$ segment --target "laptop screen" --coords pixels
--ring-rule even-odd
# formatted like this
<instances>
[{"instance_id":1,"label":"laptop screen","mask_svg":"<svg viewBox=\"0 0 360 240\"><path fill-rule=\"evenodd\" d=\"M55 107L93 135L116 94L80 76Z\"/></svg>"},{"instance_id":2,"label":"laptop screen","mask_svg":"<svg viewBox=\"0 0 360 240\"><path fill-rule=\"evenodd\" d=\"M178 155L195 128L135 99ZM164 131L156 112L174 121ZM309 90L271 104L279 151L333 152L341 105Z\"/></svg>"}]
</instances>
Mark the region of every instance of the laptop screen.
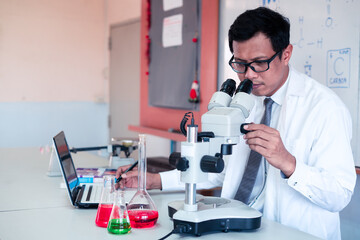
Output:
<instances>
[{"instance_id":1,"label":"laptop screen","mask_svg":"<svg viewBox=\"0 0 360 240\"><path fill-rule=\"evenodd\" d=\"M76 170L71 157L67 142L66 141L65 136L63 131L62 131L53 138L55 147L56 147L59 158L60 159L64 175L66 181L69 186L71 192L78 184L78 179L76 174Z\"/></svg>"}]
</instances>

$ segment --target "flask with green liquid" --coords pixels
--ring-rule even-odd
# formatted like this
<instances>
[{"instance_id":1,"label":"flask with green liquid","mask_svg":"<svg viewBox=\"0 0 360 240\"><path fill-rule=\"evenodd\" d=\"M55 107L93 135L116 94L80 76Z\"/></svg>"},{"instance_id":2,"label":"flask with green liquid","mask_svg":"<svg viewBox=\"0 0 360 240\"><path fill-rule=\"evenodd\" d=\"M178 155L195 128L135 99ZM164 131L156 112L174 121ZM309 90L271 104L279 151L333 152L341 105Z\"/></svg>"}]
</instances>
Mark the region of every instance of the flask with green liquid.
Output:
<instances>
[{"instance_id":1,"label":"flask with green liquid","mask_svg":"<svg viewBox=\"0 0 360 240\"><path fill-rule=\"evenodd\" d=\"M107 228L109 233L116 234L125 234L130 232L131 231L131 227L129 218L125 202L123 190L119 189L117 190L116 190L113 207L111 212Z\"/></svg>"}]
</instances>

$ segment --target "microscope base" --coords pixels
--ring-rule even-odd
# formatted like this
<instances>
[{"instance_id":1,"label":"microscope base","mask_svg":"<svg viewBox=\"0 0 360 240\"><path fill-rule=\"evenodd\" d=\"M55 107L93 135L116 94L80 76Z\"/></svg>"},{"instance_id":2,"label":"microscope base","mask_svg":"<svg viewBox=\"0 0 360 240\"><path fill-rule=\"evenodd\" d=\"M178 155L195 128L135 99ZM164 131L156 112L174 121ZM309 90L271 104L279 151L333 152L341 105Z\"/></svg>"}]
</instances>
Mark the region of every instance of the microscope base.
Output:
<instances>
[{"instance_id":1,"label":"microscope base","mask_svg":"<svg viewBox=\"0 0 360 240\"><path fill-rule=\"evenodd\" d=\"M182 228L182 232L199 236L204 233L210 232L223 231L223 232L245 230L251 230L259 228L261 224L261 218L262 214L256 210L239 201L215 197L204 197L197 201L198 206L198 210L193 212L184 210L184 201L175 201L168 204L169 216L173 219L174 229L180 227Z\"/></svg>"}]
</instances>

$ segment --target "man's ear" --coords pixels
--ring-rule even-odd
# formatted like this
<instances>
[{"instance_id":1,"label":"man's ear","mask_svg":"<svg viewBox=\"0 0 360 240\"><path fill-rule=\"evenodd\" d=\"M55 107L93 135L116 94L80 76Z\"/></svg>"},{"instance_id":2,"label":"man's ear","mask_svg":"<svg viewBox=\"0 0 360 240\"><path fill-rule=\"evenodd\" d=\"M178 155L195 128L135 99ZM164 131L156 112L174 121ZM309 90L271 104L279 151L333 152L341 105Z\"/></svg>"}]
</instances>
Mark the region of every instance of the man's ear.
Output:
<instances>
[{"instance_id":1,"label":"man's ear","mask_svg":"<svg viewBox=\"0 0 360 240\"><path fill-rule=\"evenodd\" d=\"M290 44L283 50L282 57L282 62L283 60L285 64L288 65L291 57L293 48L292 44Z\"/></svg>"}]
</instances>

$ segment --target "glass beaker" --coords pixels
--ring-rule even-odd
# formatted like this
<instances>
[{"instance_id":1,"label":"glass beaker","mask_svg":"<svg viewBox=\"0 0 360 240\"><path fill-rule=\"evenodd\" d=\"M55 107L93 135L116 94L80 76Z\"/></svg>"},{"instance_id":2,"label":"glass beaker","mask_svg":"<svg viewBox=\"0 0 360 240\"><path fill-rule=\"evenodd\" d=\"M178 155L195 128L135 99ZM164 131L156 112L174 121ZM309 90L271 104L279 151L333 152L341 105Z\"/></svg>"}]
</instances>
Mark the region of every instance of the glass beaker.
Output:
<instances>
[{"instance_id":1,"label":"glass beaker","mask_svg":"<svg viewBox=\"0 0 360 240\"><path fill-rule=\"evenodd\" d=\"M146 135L142 134L139 134L139 144L138 175L138 186L137 191L133 197L130 201L127 207L131 225L134 228L148 228L153 226L156 224L158 217L158 212L154 203L150 196L146 190Z\"/></svg>"},{"instance_id":2,"label":"glass beaker","mask_svg":"<svg viewBox=\"0 0 360 240\"><path fill-rule=\"evenodd\" d=\"M97 226L106 228L108 224L109 218L112 210L114 199L113 201L113 197L115 189L115 176L113 176L107 175L103 177L103 186L101 194L100 203L99 203L96 217L95 222Z\"/></svg>"},{"instance_id":3,"label":"glass beaker","mask_svg":"<svg viewBox=\"0 0 360 240\"><path fill-rule=\"evenodd\" d=\"M131 231L131 227L129 218L128 213L126 207L124 196L124 191L122 190L116 190L113 207L111 213L108 224L107 228L109 233L118 234L125 234L130 232Z\"/></svg>"}]
</instances>

